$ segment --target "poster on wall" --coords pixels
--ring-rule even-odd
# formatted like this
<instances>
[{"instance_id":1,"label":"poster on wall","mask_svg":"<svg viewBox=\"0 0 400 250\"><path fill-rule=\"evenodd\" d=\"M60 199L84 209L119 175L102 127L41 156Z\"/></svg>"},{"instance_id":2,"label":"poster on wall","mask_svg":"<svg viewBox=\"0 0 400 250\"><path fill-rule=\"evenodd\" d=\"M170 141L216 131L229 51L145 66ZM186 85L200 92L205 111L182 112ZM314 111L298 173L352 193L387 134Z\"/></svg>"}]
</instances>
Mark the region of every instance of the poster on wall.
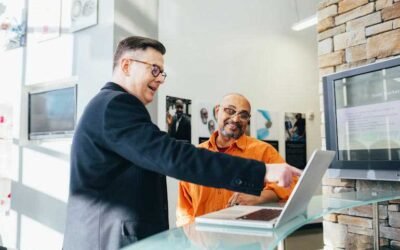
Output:
<instances>
[{"instance_id":1,"label":"poster on wall","mask_svg":"<svg viewBox=\"0 0 400 250\"><path fill-rule=\"evenodd\" d=\"M285 142L286 158L286 162L300 169L304 169L307 161L306 148L306 122L304 113L285 113L284 130L285 128Z\"/></svg>"},{"instance_id":2,"label":"poster on wall","mask_svg":"<svg viewBox=\"0 0 400 250\"><path fill-rule=\"evenodd\" d=\"M30 21L30 28L31 26L33 31L34 41L41 42L56 38L60 36L61 10L61 0L41 0L40 3L35 1L30 4L29 15L31 16Z\"/></svg>"},{"instance_id":3,"label":"poster on wall","mask_svg":"<svg viewBox=\"0 0 400 250\"><path fill-rule=\"evenodd\" d=\"M97 24L98 6L98 0L72 0L71 11L71 17L70 15L71 22L71 26L70 31L73 32L87 28Z\"/></svg>"},{"instance_id":4,"label":"poster on wall","mask_svg":"<svg viewBox=\"0 0 400 250\"><path fill-rule=\"evenodd\" d=\"M25 1L20 0L10 1L0 0L0 48L7 50L13 49L25 46L26 42L27 16L26 14Z\"/></svg>"},{"instance_id":5,"label":"poster on wall","mask_svg":"<svg viewBox=\"0 0 400 250\"><path fill-rule=\"evenodd\" d=\"M280 127L278 122L279 118L278 119L279 115L277 112L271 112L267 110L263 109L257 109L256 111L255 118L256 134L256 138L260 140L279 140L279 129Z\"/></svg>"},{"instance_id":6,"label":"poster on wall","mask_svg":"<svg viewBox=\"0 0 400 250\"><path fill-rule=\"evenodd\" d=\"M200 138L209 138L212 133L214 132L217 127L217 120L215 110L216 105L208 102L202 102L198 104L199 109L197 113L200 117L198 127L198 132L199 140L200 142Z\"/></svg>"},{"instance_id":7,"label":"poster on wall","mask_svg":"<svg viewBox=\"0 0 400 250\"><path fill-rule=\"evenodd\" d=\"M168 134L178 140L184 141L186 142L191 143L191 100L183 98L168 96L166 96L166 122Z\"/></svg>"}]
</instances>

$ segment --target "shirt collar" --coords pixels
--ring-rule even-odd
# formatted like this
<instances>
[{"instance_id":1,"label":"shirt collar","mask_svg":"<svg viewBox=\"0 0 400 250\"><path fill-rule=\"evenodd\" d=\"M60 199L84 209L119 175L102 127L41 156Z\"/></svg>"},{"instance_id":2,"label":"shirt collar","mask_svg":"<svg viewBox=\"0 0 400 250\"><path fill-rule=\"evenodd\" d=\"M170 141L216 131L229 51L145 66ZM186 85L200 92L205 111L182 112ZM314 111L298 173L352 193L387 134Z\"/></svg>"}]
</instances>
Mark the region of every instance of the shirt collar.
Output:
<instances>
[{"instance_id":1,"label":"shirt collar","mask_svg":"<svg viewBox=\"0 0 400 250\"><path fill-rule=\"evenodd\" d=\"M233 144L229 147L236 147L242 151L243 151L246 149L247 143L247 137L244 133L243 135L233 142ZM217 152L218 148L216 143L216 139L217 137L219 132L218 131L214 131L210 138L208 142L208 147L211 148L215 149Z\"/></svg>"}]
</instances>

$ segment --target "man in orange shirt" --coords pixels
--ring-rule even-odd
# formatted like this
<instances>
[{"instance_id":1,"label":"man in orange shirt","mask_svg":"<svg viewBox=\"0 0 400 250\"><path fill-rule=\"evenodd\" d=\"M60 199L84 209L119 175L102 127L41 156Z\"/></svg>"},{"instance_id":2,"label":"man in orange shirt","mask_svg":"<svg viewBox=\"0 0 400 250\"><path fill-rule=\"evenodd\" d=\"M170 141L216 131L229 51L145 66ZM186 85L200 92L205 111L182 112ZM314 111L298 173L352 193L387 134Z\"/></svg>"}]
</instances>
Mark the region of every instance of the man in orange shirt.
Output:
<instances>
[{"instance_id":1,"label":"man in orange shirt","mask_svg":"<svg viewBox=\"0 0 400 250\"><path fill-rule=\"evenodd\" d=\"M218 130L213 133L208 141L201 143L199 147L207 149L211 151L222 152L232 155L262 161L266 163L284 163L285 161L271 145L248 136L244 134L249 123L251 107L249 101L243 96L239 94L229 94L224 97L221 104L216 108L218 124ZM179 184L179 192L177 208L177 227L194 221L195 217L225 208L225 207L238 204L243 205L253 205L281 200L287 200L295 184L295 180L288 189L280 187L275 183L267 183L260 196L237 193L224 189L208 187L181 181Z\"/></svg>"}]
</instances>

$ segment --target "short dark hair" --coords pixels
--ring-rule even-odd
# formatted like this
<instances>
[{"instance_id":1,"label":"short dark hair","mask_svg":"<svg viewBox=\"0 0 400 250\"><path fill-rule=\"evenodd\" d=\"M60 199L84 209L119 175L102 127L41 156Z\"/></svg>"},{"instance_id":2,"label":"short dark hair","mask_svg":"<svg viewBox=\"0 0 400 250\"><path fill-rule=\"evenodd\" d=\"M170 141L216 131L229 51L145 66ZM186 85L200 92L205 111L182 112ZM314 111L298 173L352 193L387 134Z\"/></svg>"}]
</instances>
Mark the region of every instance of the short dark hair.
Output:
<instances>
[{"instance_id":1,"label":"short dark hair","mask_svg":"<svg viewBox=\"0 0 400 250\"><path fill-rule=\"evenodd\" d=\"M114 54L113 64L113 68L114 70L117 65L119 60L124 52L131 50L135 51L136 50L145 50L149 47L154 49L161 53L163 56L166 52L166 49L162 43L154 39L144 37L136 36L132 36L124 39L120 41Z\"/></svg>"}]
</instances>

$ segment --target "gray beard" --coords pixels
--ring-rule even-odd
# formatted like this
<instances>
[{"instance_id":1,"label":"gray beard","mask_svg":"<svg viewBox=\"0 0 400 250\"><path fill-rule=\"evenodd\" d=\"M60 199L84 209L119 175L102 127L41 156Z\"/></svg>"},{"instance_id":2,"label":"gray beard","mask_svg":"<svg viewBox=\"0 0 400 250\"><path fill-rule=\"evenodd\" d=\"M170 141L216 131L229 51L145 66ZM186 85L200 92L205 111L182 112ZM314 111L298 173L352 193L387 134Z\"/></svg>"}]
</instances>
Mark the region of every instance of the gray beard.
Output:
<instances>
[{"instance_id":1,"label":"gray beard","mask_svg":"<svg viewBox=\"0 0 400 250\"><path fill-rule=\"evenodd\" d=\"M236 139L241 138L239 137L243 135L243 133L242 129L239 129L239 134L238 132L235 136L235 133L231 132L231 133L228 132L223 129L221 129L220 132L223 136L232 139L230 138Z\"/></svg>"}]
</instances>

